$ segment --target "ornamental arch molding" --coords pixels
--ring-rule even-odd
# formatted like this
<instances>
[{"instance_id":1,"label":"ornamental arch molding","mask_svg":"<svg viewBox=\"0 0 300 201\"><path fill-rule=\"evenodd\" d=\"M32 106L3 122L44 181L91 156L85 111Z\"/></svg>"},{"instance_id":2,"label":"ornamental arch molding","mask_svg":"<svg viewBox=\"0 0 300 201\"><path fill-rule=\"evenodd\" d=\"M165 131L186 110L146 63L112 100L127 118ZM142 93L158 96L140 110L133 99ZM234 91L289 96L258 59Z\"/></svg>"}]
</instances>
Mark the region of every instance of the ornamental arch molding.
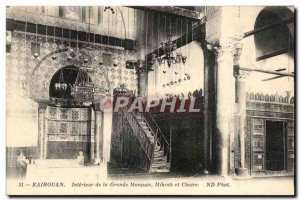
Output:
<instances>
[{"instance_id":1,"label":"ornamental arch molding","mask_svg":"<svg viewBox=\"0 0 300 201\"><path fill-rule=\"evenodd\" d=\"M69 60L67 58L69 53L68 48L63 48L65 49L60 49L52 52L41 58L34 68L30 77L29 87L30 91L30 97L38 102L45 102L49 101L50 96L49 95L49 89L51 80L54 75L61 69L68 66L73 66L77 68L84 65L83 63L83 57L86 56L94 59L90 59L89 63L85 65L93 65L95 70L97 67L97 72L95 76L93 76L93 82L96 86L109 88L110 83L108 77L108 68L104 66L100 66L97 62L97 54L99 54L99 50L90 50L85 51L85 49L81 49L78 53L76 51L76 56ZM89 51L89 56L85 52ZM55 59L52 58L54 55Z\"/></svg>"}]
</instances>

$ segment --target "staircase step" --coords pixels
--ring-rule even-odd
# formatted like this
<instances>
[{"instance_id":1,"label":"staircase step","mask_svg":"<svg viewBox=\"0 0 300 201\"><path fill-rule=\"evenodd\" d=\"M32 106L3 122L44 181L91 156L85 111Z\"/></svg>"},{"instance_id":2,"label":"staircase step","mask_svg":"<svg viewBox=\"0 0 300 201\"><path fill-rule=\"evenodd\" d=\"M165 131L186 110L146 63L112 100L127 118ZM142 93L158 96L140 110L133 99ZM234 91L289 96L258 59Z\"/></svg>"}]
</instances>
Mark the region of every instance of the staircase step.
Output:
<instances>
[{"instance_id":1,"label":"staircase step","mask_svg":"<svg viewBox=\"0 0 300 201\"><path fill-rule=\"evenodd\" d=\"M153 173L158 172L156 173L161 172L159 173L166 172L170 172L170 170L168 169L150 169L150 172Z\"/></svg>"},{"instance_id":2,"label":"staircase step","mask_svg":"<svg viewBox=\"0 0 300 201\"><path fill-rule=\"evenodd\" d=\"M159 157L161 158L153 158L153 163L167 163L167 158Z\"/></svg>"},{"instance_id":3,"label":"staircase step","mask_svg":"<svg viewBox=\"0 0 300 201\"><path fill-rule=\"evenodd\" d=\"M156 145L155 148L154 152L155 151L157 151L155 152L160 151L160 146Z\"/></svg>"},{"instance_id":4,"label":"staircase step","mask_svg":"<svg viewBox=\"0 0 300 201\"><path fill-rule=\"evenodd\" d=\"M153 141L153 145L155 141L154 137L149 134L147 134L148 139L152 141L151 142Z\"/></svg>"},{"instance_id":5,"label":"staircase step","mask_svg":"<svg viewBox=\"0 0 300 201\"><path fill-rule=\"evenodd\" d=\"M160 156L165 154L163 153L165 153L163 149L159 150L154 150L154 155L156 156Z\"/></svg>"},{"instance_id":6,"label":"staircase step","mask_svg":"<svg viewBox=\"0 0 300 201\"><path fill-rule=\"evenodd\" d=\"M163 154L159 155L154 155L153 160L159 159L165 156L166 155Z\"/></svg>"},{"instance_id":7,"label":"staircase step","mask_svg":"<svg viewBox=\"0 0 300 201\"><path fill-rule=\"evenodd\" d=\"M136 115L136 118L139 120L144 120L142 116L140 115Z\"/></svg>"},{"instance_id":8,"label":"staircase step","mask_svg":"<svg viewBox=\"0 0 300 201\"><path fill-rule=\"evenodd\" d=\"M152 163L151 168L167 168L168 167L167 163L160 163L158 164L153 164Z\"/></svg>"},{"instance_id":9,"label":"staircase step","mask_svg":"<svg viewBox=\"0 0 300 201\"><path fill-rule=\"evenodd\" d=\"M146 133L151 135L152 136L153 136L152 132L149 130L145 130Z\"/></svg>"},{"instance_id":10,"label":"staircase step","mask_svg":"<svg viewBox=\"0 0 300 201\"><path fill-rule=\"evenodd\" d=\"M155 136L151 135L151 133L146 133L146 134L149 139L150 137L154 144L154 137Z\"/></svg>"},{"instance_id":11,"label":"staircase step","mask_svg":"<svg viewBox=\"0 0 300 201\"><path fill-rule=\"evenodd\" d=\"M167 156L162 156L158 157L154 157L153 160L156 161L167 161Z\"/></svg>"},{"instance_id":12,"label":"staircase step","mask_svg":"<svg viewBox=\"0 0 300 201\"><path fill-rule=\"evenodd\" d=\"M141 125L143 129L143 130L150 131L150 128L147 126L145 126Z\"/></svg>"},{"instance_id":13,"label":"staircase step","mask_svg":"<svg viewBox=\"0 0 300 201\"><path fill-rule=\"evenodd\" d=\"M167 166L162 166L158 167L152 167L150 168L150 172L166 172L170 171L170 168Z\"/></svg>"},{"instance_id":14,"label":"staircase step","mask_svg":"<svg viewBox=\"0 0 300 201\"><path fill-rule=\"evenodd\" d=\"M147 136L152 143L152 140L154 144L154 137L149 135L147 135Z\"/></svg>"},{"instance_id":15,"label":"staircase step","mask_svg":"<svg viewBox=\"0 0 300 201\"><path fill-rule=\"evenodd\" d=\"M166 159L167 156L165 155L161 155L163 156L157 156L153 158L156 160L162 160Z\"/></svg>"},{"instance_id":16,"label":"staircase step","mask_svg":"<svg viewBox=\"0 0 300 201\"><path fill-rule=\"evenodd\" d=\"M154 165L165 164L167 163L167 159L165 158L161 158L163 159L153 159L153 162L152 162Z\"/></svg>"},{"instance_id":17,"label":"staircase step","mask_svg":"<svg viewBox=\"0 0 300 201\"><path fill-rule=\"evenodd\" d=\"M147 126L148 127L147 125L148 124L142 121L138 122L143 126Z\"/></svg>"},{"instance_id":18,"label":"staircase step","mask_svg":"<svg viewBox=\"0 0 300 201\"><path fill-rule=\"evenodd\" d=\"M152 172L170 172L170 169L166 168L160 169L155 168L151 168L150 171L150 172L154 173Z\"/></svg>"},{"instance_id":19,"label":"staircase step","mask_svg":"<svg viewBox=\"0 0 300 201\"><path fill-rule=\"evenodd\" d=\"M153 164L151 165L150 172L169 172L170 170L170 163L162 163L160 164Z\"/></svg>"},{"instance_id":20,"label":"staircase step","mask_svg":"<svg viewBox=\"0 0 300 201\"><path fill-rule=\"evenodd\" d=\"M159 151L155 151L154 154L159 154L164 153L164 150L157 150Z\"/></svg>"},{"instance_id":21,"label":"staircase step","mask_svg":"<svg viewBox=\"0 0 300 201\"><path fill-rule=\"evenodd\" d=\"M165 153L163 149L159 150L154 150L154 155L158 156L163 155L165 154L163 153Z\"/></svg>"},{"instance_id":22,"label":"staircase step","mask_svg":"<svg viewBox=\"0 0 300 201\"><path fill-rule=\"evenodd\" d=\"M153 137L149 135L147 135L148 139L154 144L154 137Z\"/></svg>"},{"instance_id":23,"label":"staircase step","mask_svg":"<svg viewBox=\"0 0 300 201\"><path fill-rule=\"evenodd\" d=\"M163 150L161 151L155 151L154 154L154 158L158 158L164 156L164 151Z\"/></svg>"},{"instance_id":24,"label":"staircase step","mask_svg":"<svg viewBox=\"0 0 300 201\"><path fill-rule=\"evenodd\" d=\"M166 161L162 161L160 162L153 162L151 166L154 167L166 166L167 162Z\"/></svg>"}]
</instances>

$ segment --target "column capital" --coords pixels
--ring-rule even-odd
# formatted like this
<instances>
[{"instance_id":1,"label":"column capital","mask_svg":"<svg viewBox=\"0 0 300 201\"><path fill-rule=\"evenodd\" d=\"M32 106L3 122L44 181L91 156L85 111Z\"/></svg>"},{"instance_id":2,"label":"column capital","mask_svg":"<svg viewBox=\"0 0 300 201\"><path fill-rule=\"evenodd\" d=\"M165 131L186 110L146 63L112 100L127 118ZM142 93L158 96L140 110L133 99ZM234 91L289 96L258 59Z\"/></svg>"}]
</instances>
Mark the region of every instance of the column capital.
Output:
<instances>
[{"instance_id":1,"label":"column capital","mask_svg":"<svg viewBox=\"0 0 300 201\"><path fill-rule=\"evenodd\" d=\"M241 45L240 40L236 39L218 39L220 40L211 43L207 43L206 46L207 49L214 52L217 56L217 62L229 60L227 61L233 61L234 57L237 55L239 55L240 57L241 51Z\"/></svg>"},{"instance_id":2,"label":"column capital","mask_svg":"<svg viewBox=\"0 0 300 201\"><path fill-rule=\"evenodd\" d=\"M245 82L246 78L250 75L250 72L248 71L243 70L239 69L235 69L234 74L235 77L240 80L244 80Z\"/></svg>"}]
</instances>

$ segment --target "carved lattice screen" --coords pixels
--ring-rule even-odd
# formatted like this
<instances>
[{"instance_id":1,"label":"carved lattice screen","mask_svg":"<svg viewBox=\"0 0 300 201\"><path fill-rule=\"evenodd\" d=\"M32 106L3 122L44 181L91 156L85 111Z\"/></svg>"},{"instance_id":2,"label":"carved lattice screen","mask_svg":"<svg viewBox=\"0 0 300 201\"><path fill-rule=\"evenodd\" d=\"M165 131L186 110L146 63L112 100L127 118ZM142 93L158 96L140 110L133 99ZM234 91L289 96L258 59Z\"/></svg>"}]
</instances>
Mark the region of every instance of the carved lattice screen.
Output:
<instances>
[{"instance_id":1,"label":"carved lattice screen","mask_svg":"<svg viewBox=\"0 0 300 201\"><path fill-rule=\"evenodd\" d=\"M82 142L86 142L90 141L91 131L91 113L89 108L67 108L55 107L49 106L47 110L47 124L48 122L47 129L48 141L69 141Z\"/></svg>"}]
</instances>

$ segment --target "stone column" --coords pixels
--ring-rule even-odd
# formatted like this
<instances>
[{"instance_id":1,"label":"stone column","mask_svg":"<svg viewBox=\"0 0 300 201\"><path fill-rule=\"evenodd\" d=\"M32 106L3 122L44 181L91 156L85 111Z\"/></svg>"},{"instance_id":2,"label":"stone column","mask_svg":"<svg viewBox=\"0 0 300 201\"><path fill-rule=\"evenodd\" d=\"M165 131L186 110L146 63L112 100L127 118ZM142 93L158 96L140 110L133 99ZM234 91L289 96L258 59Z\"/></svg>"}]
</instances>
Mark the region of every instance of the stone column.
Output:
<instances>
[{"instance_id":1,"label":"stone column","mask_svg":"<svg viewBox=\"0 0 300 201\"><path fill-rule=\"evenodd\" d=\"M236 97L238 112L238 119L239 117L238 124L238 131L240 150L239 149L240 155L240 162L241 166L236 169L236 174L240 176L248 176L248 170L245 165L245 153L246 155L245 147L245 143L246 123L246 79L248 75L248 72L240 70L235 71L236 83Z\"/></svg>"},{"instance_id":2,"label":"stone column","mask_svg":"<svg viewBox=\"0 0 300 201\"><path fill-rule=\"evenodd\" d=\"M40 103L38 107L38 126L39 140L38 145L39 143L39 155L40 159L46 159L47 151L47 138L46 127L45 116L47 105L45 104Z\"/></svg>"},{"instance_id":3,"label":"stone column","mask_svg":"<svg viewBox=\"0 0 300 201\"><path fill-rule=\"evenodd\" d=\"M139 84L138 82L139 91L138 95L143 98L147 96L147 88L148 72L146 71L142 71L144 72L141 72L137 75L139 76L138 80Z\"/></svg>"},{"instance_id":4,"label":"stone column","mask_svg":"<svg viewBox=\"0 0 300 201\"><path fill-rule=\"evenodd\" d=\"M146 34L149 34L147 33L146 32L146 12L142 11L138 11L137 14L138 21L139 23L137 25L137 34L138 32L137 39L138 45L137 50L137 54L140 65L140 66L142 69L142 71L139 71L138 76L138 95L142 97L145 97L147 94L147 86L148 76L148 72L146 69L145 63L145 59L147 54L146 45ZM147 67L150 68L150 66Z\"/></svg>"},{"instance_id":5,"label":"stone column","mask_svg":"<svg viewBox=\"0 0 300 201\"><path fill-rule=\"evenodd\" d=\"M213 104L213 100L210 98L213 92L213 87L214 77L211 76L213 71L213 68L215 68L215 61L214 52L208 49L208 45L204 43L202 43L202 47L204 55L204 102L203 121L204 129L203 150L204 156L203 173L205 174L209 174L211 170L211 155L212 157L211 148L211 143L212 137L211 135L212 131L211 127L212 121L211 115L213 111L210 110L210 105Z\"/></svg>"},{"instance_id":6,"label":"stone column","mask_svg":"<svg viewBox=\"0 0 300 201\"><path fill-rule=\"evenodd\" d=\"M95 112L92 111L91 125L91 132L90 147L90 162L91 162L96 159L95 152L95 148L96 144L95 139L95 128L96 130L95 125Z\"/></svg>"},{"instance_id":7,"label":"stone column","mask_svg":"<svg viewBox=\"0 0 300 201\"><path fill-rule=\"evenodd\" d=\"M95 163L97 164L101 162L102 154L103 141L102 119L102 115L101 111L95 111L95 153Z\"/></svg>"},{"instance_id":8,"label":"stone column","mask_svg":"<svg viewBox=\"0 0 300 201\"><path fill-rule=\"evenodd\" d=\"M216 170L217 174L223 176L227 176L229 173L229 162L230 137L234 132L234 115L235 93L235 86L233 70L233 58L235 50L235 46L233 42L220 41L218 45L213 48L216 50L216 56L217 60L216 67L216 127Z\"/></svg>"},{"instance_id":9,"label":"stone column","mask_svg":"<svg viewBox=\"0 0 300 201\"><path fill-rule=\"evenodd\" d=\"M102 125L103 125L102 130L103 144L102 153L103 159L106 161L104 162L108 162L110 161L111 145L112 127L112 112L104 112L103 115ZM101 153L101 148L100 150L100 155ZM101 138L100 139L101 141Z\"/></svg>"}]
</instances>

